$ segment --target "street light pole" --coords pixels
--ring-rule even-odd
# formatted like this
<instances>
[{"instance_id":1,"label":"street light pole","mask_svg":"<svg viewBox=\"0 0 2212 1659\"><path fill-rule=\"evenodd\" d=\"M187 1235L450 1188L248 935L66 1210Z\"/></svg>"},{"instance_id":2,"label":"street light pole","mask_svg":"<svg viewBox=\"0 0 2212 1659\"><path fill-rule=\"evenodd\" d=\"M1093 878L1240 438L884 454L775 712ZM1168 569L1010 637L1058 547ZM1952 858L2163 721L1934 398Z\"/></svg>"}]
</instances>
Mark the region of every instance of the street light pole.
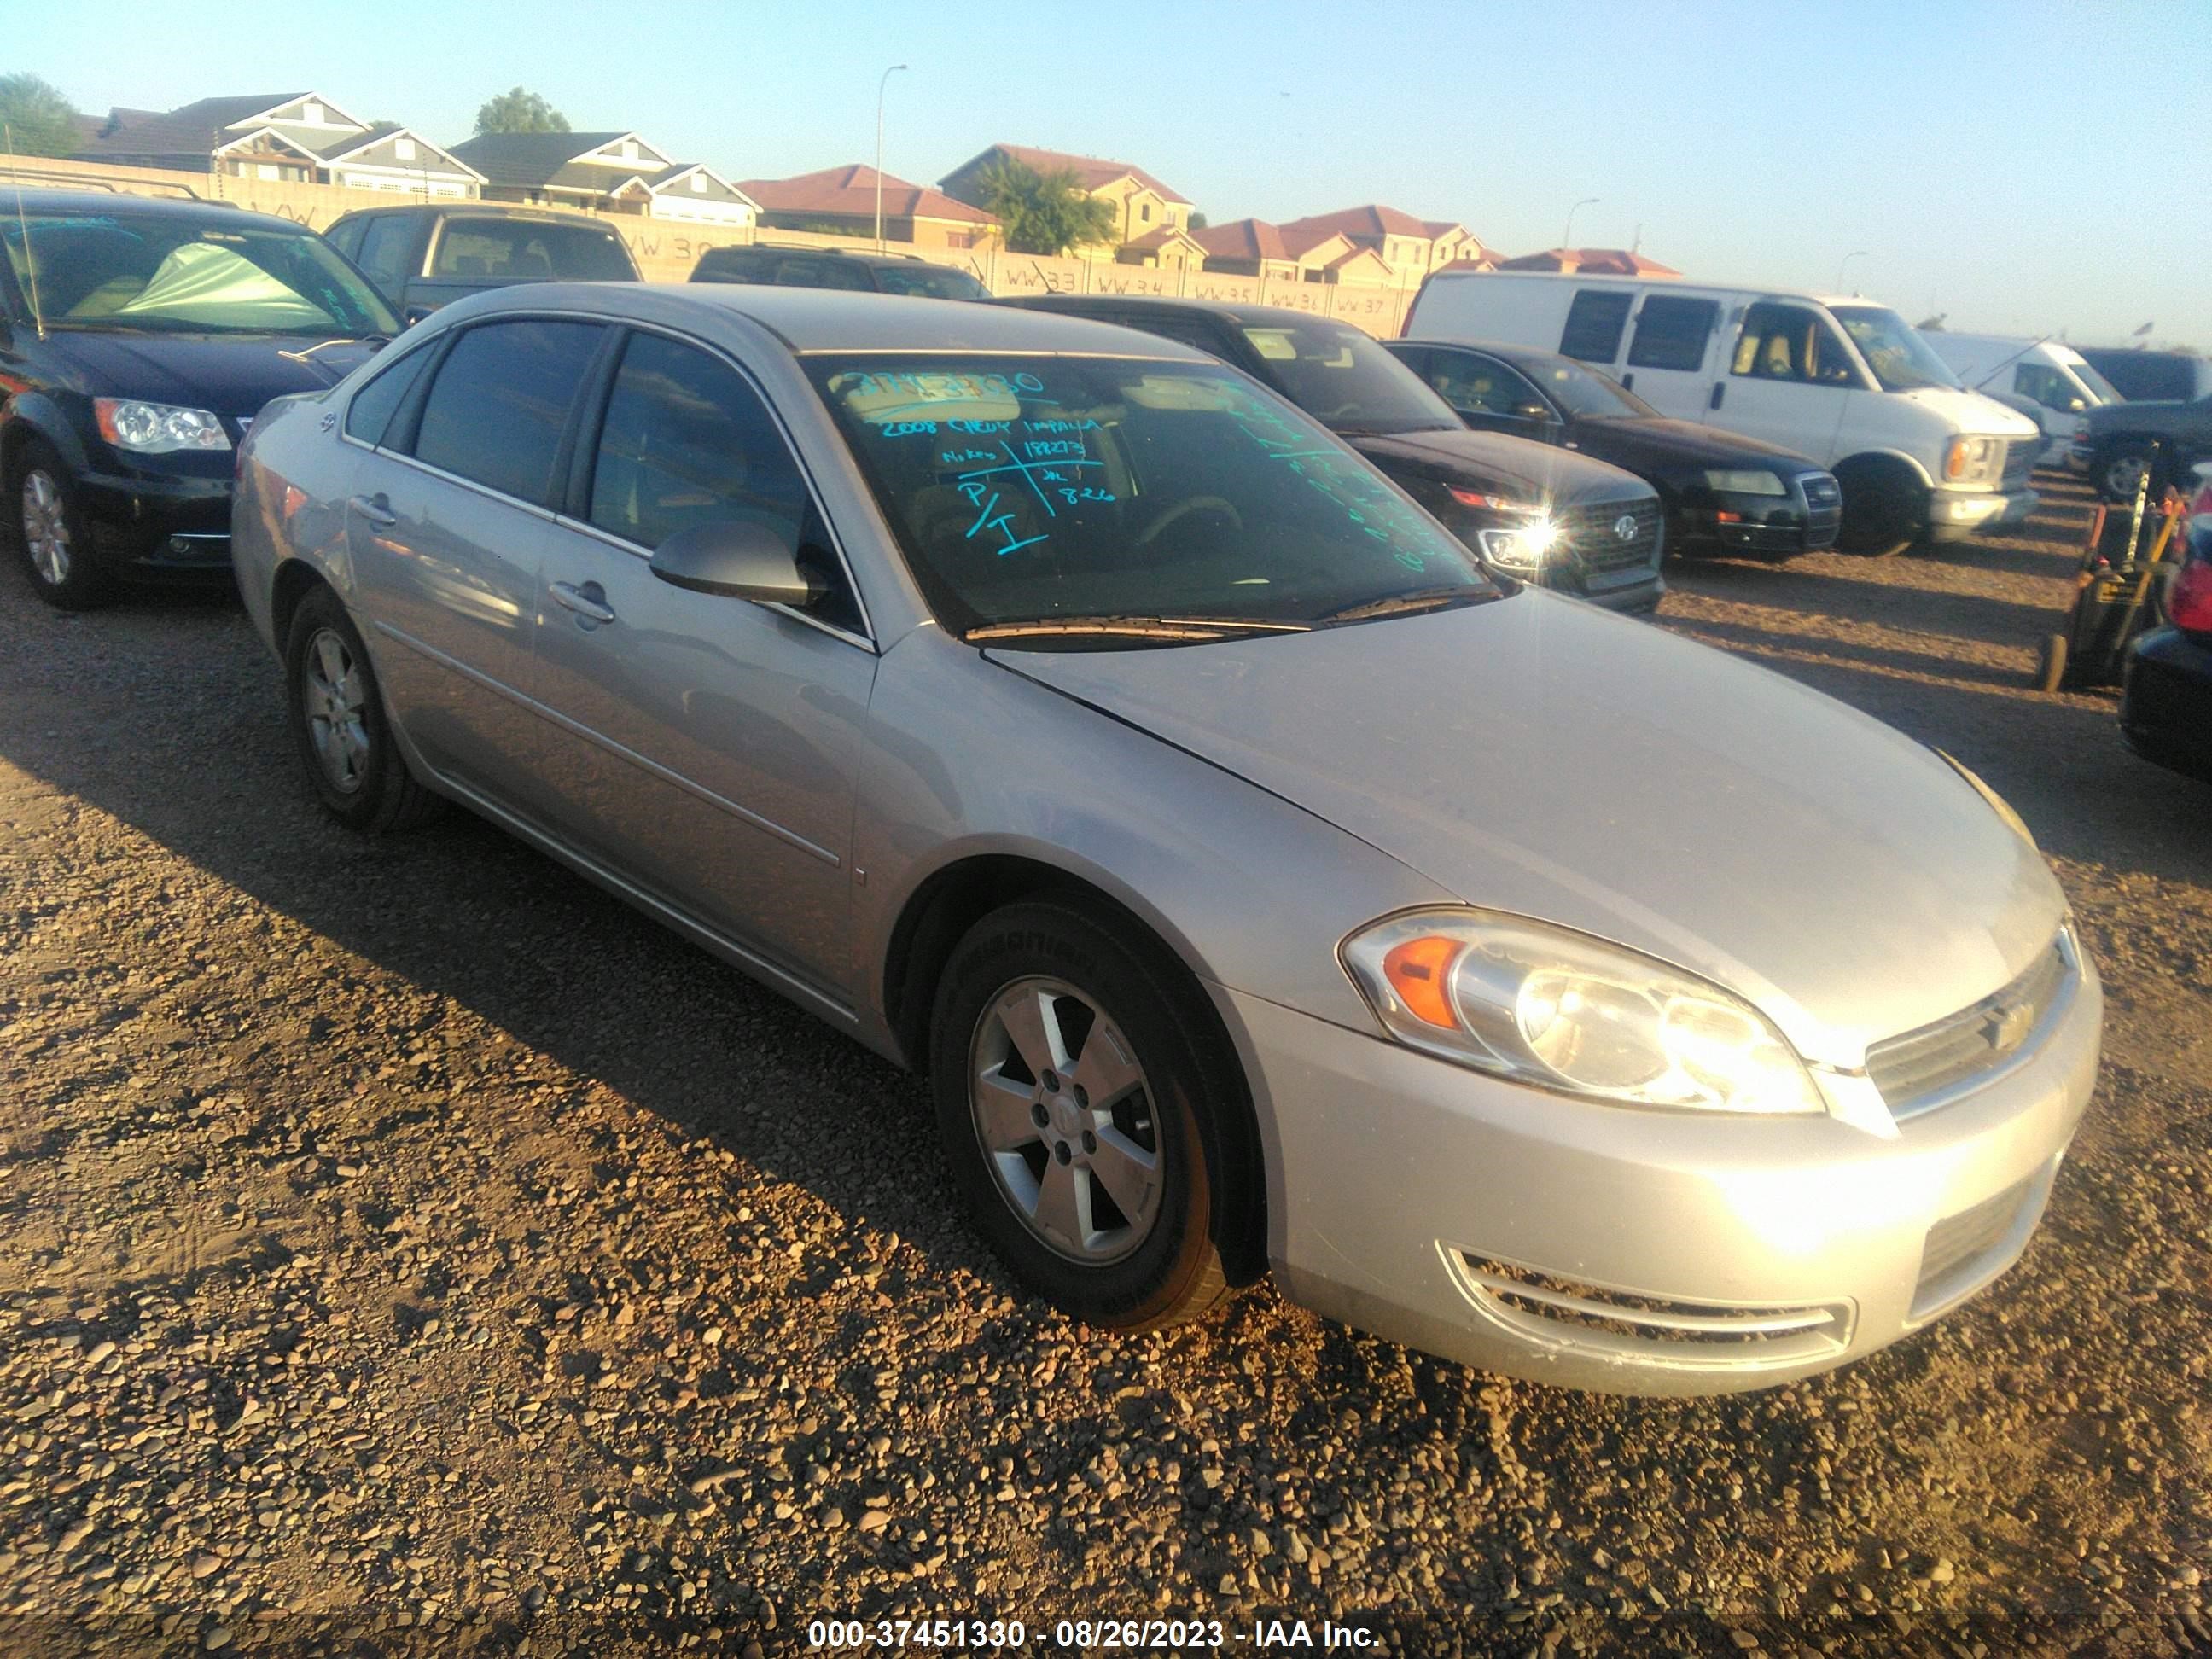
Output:
<instances>
[{"instance_id":1,"label":"street light pole","mask_svg":"<svg viewBox=\"0 0 2212 1659\"><path fill-rule=\"evenodd\" d=\"M1839 261L1834 292L1839 295L1844 292L1844 272L1851 260L1869 256L1867 251L1860 250L1849 252Z\"/></svg>"},{"instance_id":2,"label":"street light pole","mask_svg":"<svg viewBox=\"0 0 2212 1659\"><path fill-rule=\"evenodd\" d=\"M1583 198L1573 204L1569 210L1560 246L1563 252L1571 251L1573 246L1571 239L1571 228L1574 216L1583 205L1598 204L1601 198Z\"/></svg>"},{"instance_id":3,"label":"street light pole","mask_svg":"<svg viewBox=\"0 0 2212 1659\"><path fill-rule=\"evenodd\" d=\"M887 67L879 80L876 128L875 193L875 222L874 228L876 248L878 252L884 252L883 211L883 132L884 94L890 75L908 69L908 65L902 64Z\"/></svg>"}]
</instances>

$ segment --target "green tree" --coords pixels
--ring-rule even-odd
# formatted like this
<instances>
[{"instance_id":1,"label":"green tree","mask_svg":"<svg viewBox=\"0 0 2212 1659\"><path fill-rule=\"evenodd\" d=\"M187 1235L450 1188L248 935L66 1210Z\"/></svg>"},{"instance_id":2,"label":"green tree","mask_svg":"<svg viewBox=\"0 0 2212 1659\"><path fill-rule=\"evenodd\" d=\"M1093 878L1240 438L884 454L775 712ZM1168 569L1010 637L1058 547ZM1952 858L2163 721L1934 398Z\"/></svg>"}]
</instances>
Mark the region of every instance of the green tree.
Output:
<instances>
[{"instance_id":1,"label":"green tree","mask_svg":"<svg viewBox=\"0 0 2212 1659\"><path fill-rule=\"evenodd\" d=\"M15 154L64 158L73 155L81 145L76 112L70 100L56 86L29 72L0 76L0 122L7 127Z\"/></svg>"},{"instance_id":2,"label":"green tree","mask_svg":"<svg viewBox=\"0 0 2212 1659\"><path fill-rule=\"evenodd\" d=\"M551 106L542 95L518 86L507 92L492 97L479 108L475 124L477 135L491 133L562 132L570 131L570 124L562 112Z\"/></svg>"},{"instance_id":3,"label":"green tree","mask_svg":"<svg viewBox=\"0 0 2212 1659\"><path fill-rule=\"evenodd\" d=\"M1209 222L1206 214L1201 211L1194 210L1189 215L1187 228L1194 233L1208 228Z\"/></svg>"},{"instance_id":4,"label":"green tree","mask_svg":"<svg viewBox=\"0 0 2212 1659\"><path fill-rule=\"evenodd\" d=\"M984 207L1001 220L1009 252L1057 255L1072 246L1111 240L1116 226L1113 204L1085 193L1073 168L1044 173L1018 161L1001 160L986 171L980 180Z\"/></svg>"}]
</instances>

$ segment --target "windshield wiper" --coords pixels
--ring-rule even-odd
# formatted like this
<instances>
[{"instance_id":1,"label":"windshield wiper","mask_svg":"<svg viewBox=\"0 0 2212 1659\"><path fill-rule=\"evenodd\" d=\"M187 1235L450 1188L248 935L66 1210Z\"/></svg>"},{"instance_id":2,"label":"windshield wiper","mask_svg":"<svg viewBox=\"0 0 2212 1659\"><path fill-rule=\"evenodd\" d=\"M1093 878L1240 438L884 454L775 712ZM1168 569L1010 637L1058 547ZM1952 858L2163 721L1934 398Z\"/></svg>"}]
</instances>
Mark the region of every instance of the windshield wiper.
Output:
<instances>
[{"instance_id":1,"label":"windshield wiper","mask_svg":"<svg viewBox=\"0 0 2212 1659\"><path fill-rule=\"evenodd\" d=\"M1457 586L1426 588L1388 595L1330 611L1316 619L1316 625L1325 625L1443 607L1455 602L1472 603L1486 602L1501 596L1498 590Z\"/></svg>"},{"instance_id":2,"label":"windshield wiper","mask_svg":"<svg viewBox=\"0 0 2212 1659\"><path fill-rule=\"evenodd\" d=\"M1102 615L1048 617L988 623L966 630L962 637L968 641L1063 635L1126 635L1133 637L1195 640L1218 639L1234 632L1310 632L1308 623L1233 617L1170 617L1146 615Z\"/></svg>"}]
</instances>

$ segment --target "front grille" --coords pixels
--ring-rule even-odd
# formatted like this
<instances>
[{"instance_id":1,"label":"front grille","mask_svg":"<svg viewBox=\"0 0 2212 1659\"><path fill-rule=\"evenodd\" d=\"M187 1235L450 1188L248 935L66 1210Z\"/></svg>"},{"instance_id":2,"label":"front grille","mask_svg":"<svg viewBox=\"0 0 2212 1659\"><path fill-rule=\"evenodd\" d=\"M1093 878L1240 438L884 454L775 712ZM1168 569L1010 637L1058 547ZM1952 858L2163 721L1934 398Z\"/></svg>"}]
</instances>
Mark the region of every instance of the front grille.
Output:
<instances>
[{"instance_id":1,"label":"front grille","mask_svg":"<svg viewBox=\"0 0 2212 1659\"><path fill-rule=\"evenodd\" d=\"M1619 1291L1549 1274L1502 1260L1446 1249L1463 1292L1484 1313L1520 1332L1553 1345L1692 1365L1723 1366L1753 1359L1764 1364L1839 1351L1849 1346L1853 1315L1849 1303L1759 1308L1680 1300Z\"/></svg>"},{"instance_id":2,"label":"front grille","mask_svg":"<svg viewBox=\"0 0 2212 1659\"><path fill-rule=\"evenodd\" d=\"M2040 1215L2056 1172L2055 1160L2030 1176L1960 1212L1936 1222L1925 1235L1921 1266L1909 1316L1916 1321L1931 1316L1990 1280L2017 1255Z\"/></svg>"},{"instance_id":3,"label":"front grille","mask_svg":"<svg viewBox=\"0 0 2212 1659\"><path fill-rule=\"evenodd\" d=\"M1585 570L1595 574L1656 567L1663 511L1656 499L1562 507L1553 515L1559 527L1561 543L1579 558ZM1620 533L1624 520L1630 526L1627 536Z\"/></svg>"},{"instance_id":4,"label":"front grille","mask_svg":"<svg viewBox=\"0 0 2212 1659\"><path fill-rule=\"evenodd\" d=\"M1807 506L1807 530L1804 544L1808 551L1832 546L1838 532L1841 516L1841 494L1839 485L1832 474L1821 472L1801 475L1797 483Z\"/></svg>"},{"instance_id":5,"label":"front grille","mask_svg":"<svg viewBox=\"0 0 2212 1659\"><path fill-rule=\"evenodd\" d=\"M2026 487L2045 444L2045 439L2039 434L2031 438L2013 440L2008 441L2000 483L2001 489L2008 492Z\"/></svg>"},{"instance_id":6,"label":"front grille","mask_svg":"<svg viewBox=\"0 0 2212 1659\"><path fill-rule=\"evenodd\" d=\"M1998 1070L2027 1048L2038 1036L2075 977L2069 944L2063 935L2012 983L1953 1015L1871 1046L1866 1066L1893 1115L1901 1120L1936 1107L1955 1092Z\"/></svg>"}]
</instances>

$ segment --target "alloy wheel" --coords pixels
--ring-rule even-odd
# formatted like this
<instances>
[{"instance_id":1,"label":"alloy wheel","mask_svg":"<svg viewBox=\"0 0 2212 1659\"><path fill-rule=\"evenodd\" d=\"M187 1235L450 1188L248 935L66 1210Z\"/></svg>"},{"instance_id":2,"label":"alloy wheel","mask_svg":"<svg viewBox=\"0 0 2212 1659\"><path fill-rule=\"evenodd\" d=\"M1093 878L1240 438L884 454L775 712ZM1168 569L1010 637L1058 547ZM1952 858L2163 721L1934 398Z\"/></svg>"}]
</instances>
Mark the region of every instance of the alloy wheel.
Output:
<instances>
[{"instance_id":1,"label":"alloy wheel","mask_svg":"<svg viewBox=\"0 0 2212 1659\"><path fill-rule=\"evenodd\" d=\"M993 996L978 1021L970 1047L969 1096L975 1131L1001 1195L1028 1231L1055 1254L1085 1266L1101 1266L1122 1259L1139 1249L1160 1219L1164 1188L1164 1141L1146 1078L1133 1048L1113 1018L1088 994L1065 981L1034 976L1012 981Z\"/></svg>"},{"instance_id":2,"label":"alloy wheel","mask_svg":"<svg viewBox=\"0 0 2212 1659\"><path fill-rule=\"evenodd\" d=\"M2147 459L2140 453L2130 452L2113 457L2106 465L2103 477L2105 492L2108 499L2116 501L2128 501L2134 498L2148 464Z\"/></svg>"},{"instance_id":3,"label":"alloy wheel","mask_svg":"<svg viewBox=\"0 0 2212 1659\"><path fill-rule=\"evenodd\" d=\"M50 586L59 587L68 580L71 566L70 538L63 495L54 478L42 468L33 468L25 475L22 486L21 516L25 540L32 562L40 580Z\"/></svg>"},{"instance_id":4,"label":"alloy wheel","mask_svg":"<svg viewBox=\"0 0 2212 1659\"><path fill-rule=\"evenodd\" d=\"M327 781L338 791L350 794L360 787L368 763L371 744L367 726L367 707L362 677L344 638L332 629L319 629L308 642L301 691L302 711L315 755Z\"/></svg>"}]
</instances>

